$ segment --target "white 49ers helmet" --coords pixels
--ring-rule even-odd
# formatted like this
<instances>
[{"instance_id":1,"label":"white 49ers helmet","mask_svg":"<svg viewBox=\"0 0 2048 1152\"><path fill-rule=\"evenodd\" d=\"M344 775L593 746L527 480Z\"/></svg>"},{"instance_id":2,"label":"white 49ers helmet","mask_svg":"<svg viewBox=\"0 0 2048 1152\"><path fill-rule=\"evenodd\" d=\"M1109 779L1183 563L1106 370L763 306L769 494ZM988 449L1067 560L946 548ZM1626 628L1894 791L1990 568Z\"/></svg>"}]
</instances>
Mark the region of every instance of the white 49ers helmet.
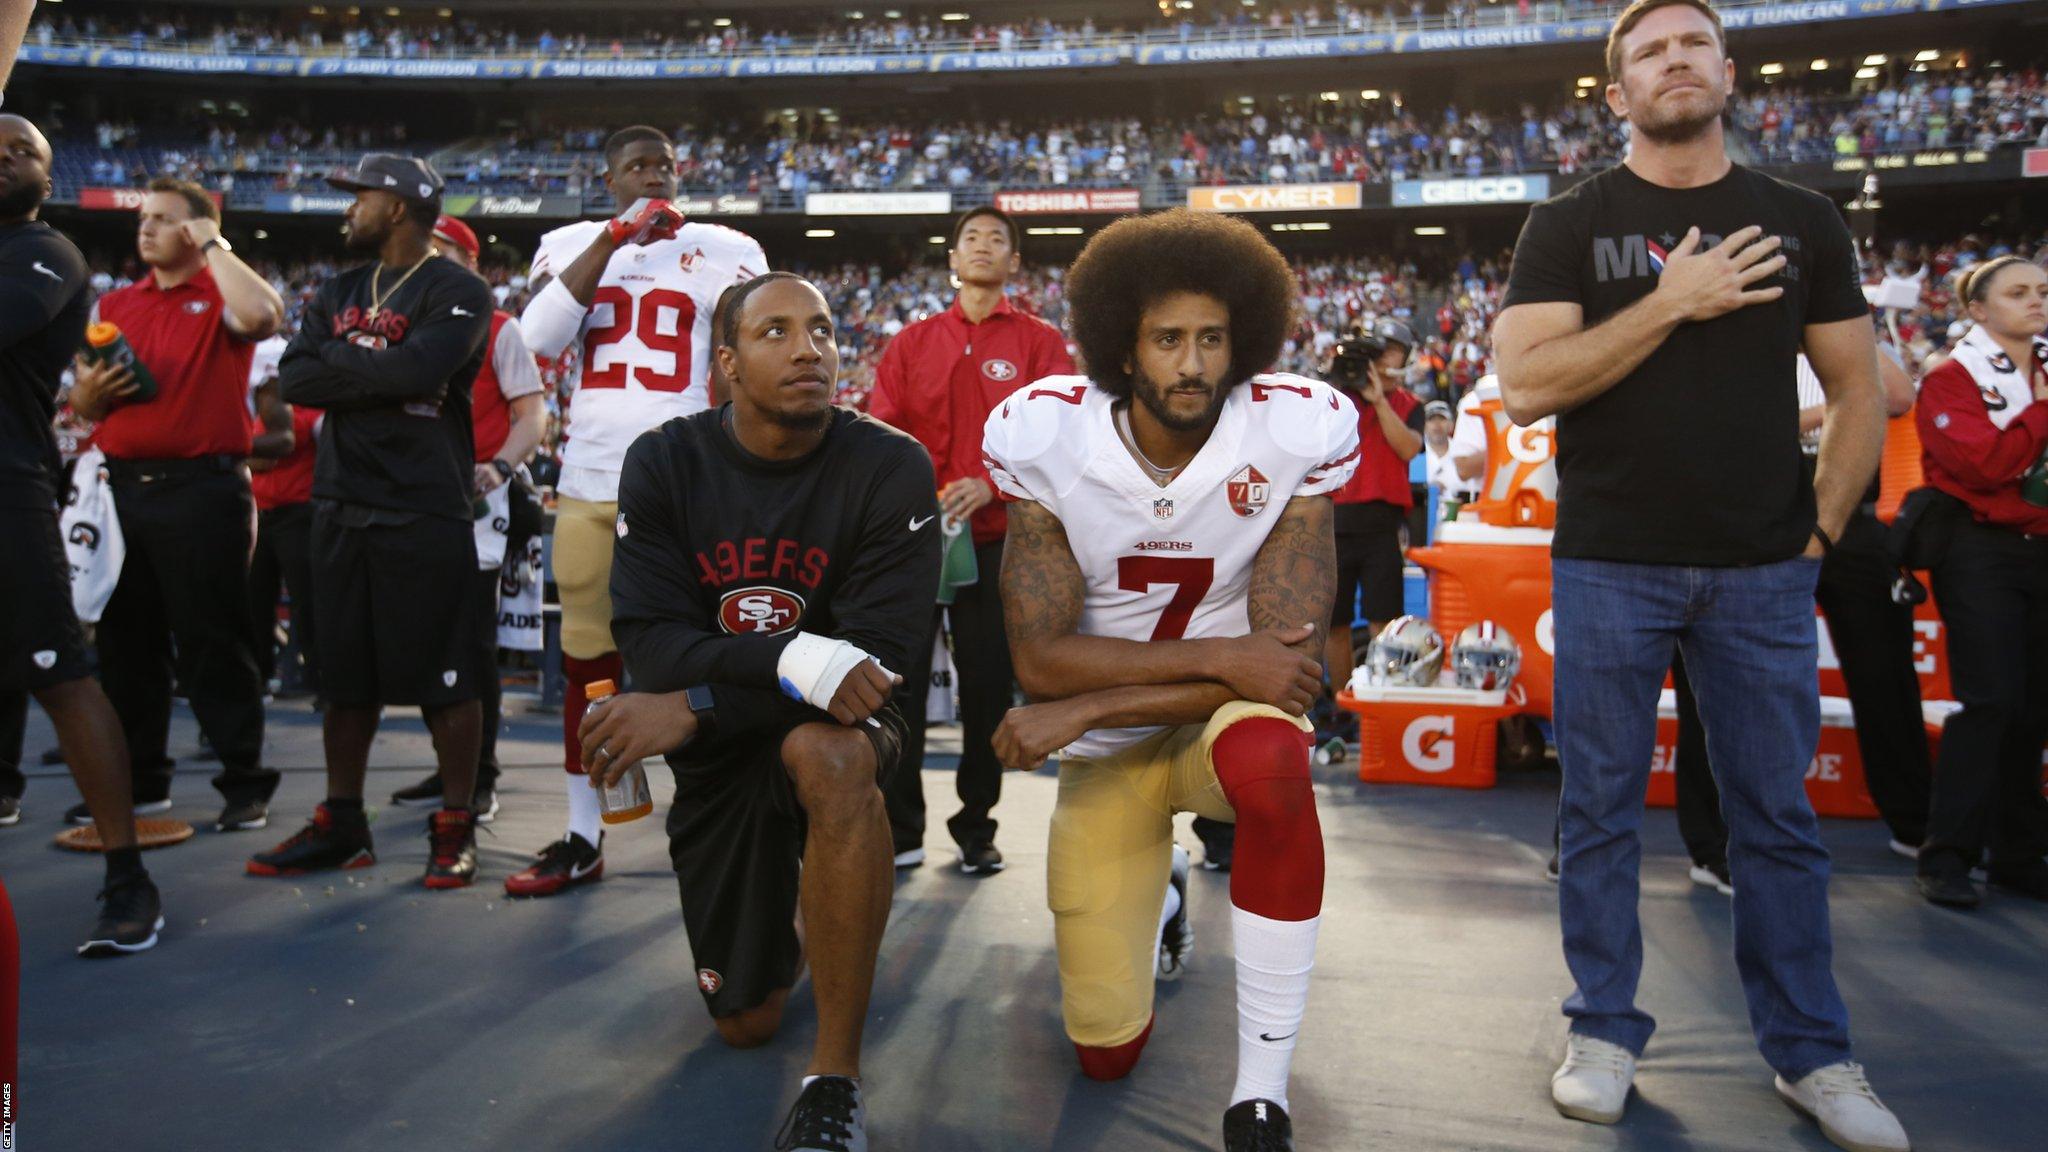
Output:
<instances>
[{"instance_id":1,"label":"white 49ers helmet","mask_svg":"<svg viewBox=\"0 0 2048 1152\"><path fill-rule=\"evenodd\" d=\"M1510 633L1490 620L1482 620L1468 626L1459 633L1451 648L1451 665L1457 684L1463 688L1493 691L1507 688L1518 673L1521 661L1521 651L1517 642Z\"/></svg>"},{"instance_id":2,"label":"white 49ers helmet","mask_svg":"<svg viewBox=\"0 0 2048 1152\"><path fill-rule=\"evenodd\" d=\"M1427 620L1411 615L1403 615L1388 623L1368 645L1365 663L1369 682L1376 685L1426 687L1434 686L1443 668L1445 653L1441 636Z\"/></svg>"}]
</instances>

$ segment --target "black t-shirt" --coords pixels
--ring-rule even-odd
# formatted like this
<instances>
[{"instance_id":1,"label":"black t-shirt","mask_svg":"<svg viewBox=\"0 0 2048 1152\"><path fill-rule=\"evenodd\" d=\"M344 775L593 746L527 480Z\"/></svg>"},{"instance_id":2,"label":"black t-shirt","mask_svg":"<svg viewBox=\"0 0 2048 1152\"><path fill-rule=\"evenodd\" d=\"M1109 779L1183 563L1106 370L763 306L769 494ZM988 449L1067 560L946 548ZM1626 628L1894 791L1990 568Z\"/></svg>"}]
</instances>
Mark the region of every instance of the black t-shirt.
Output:
<instances>
[{"instance_id":1,"label":"black t-shirt","mask_svg":"<svg viewBox=\"0 0 2048 1152\"><path fill-rule=\"evenodd\" d=\"M324 409L315 467L313 498L338 502L360 521L364 510L403 515L425 514L467 521L471 520L474 458L470 388L485 355L494 302L486 281L451 261L430 257L400 285L403 270L384 269L378 288L390 295L372 312L372 264L348 270L325 283L305 311L299 332L280 358L280 395L289 403Z\"/></svg>"},{"instance_id":2,"label":"black t-shirt","mask_svg":"<svg viewBox=\"0 0 2048 1152\"><path fill-rule=\"evenodd\" d=\"M1805 327L1866 315L1852 237L1834 206L1824 197L1737 165L1712 185L1691 189L1662 189L1619 165L1532 209L1515 250L1504 307L1543 302L1577 302L1589 329L1655 290L1665 255L1695 225L1702 231L1702 249L1750 225L1784 238L1785 269L1759 284L1786 289L1777 301L1742 308L1707 322L1682 324L1637 368L1609 390L1558 418L1558 515L1553 548L1555 556L1649 563L1731 566L1781 561L1803 552L1817 517L1813 491L1801 465L1795 366Z\"/></svg>"},{"instance_id":3,"label":"black t-shirt","mask_svg":"<svg viewBox=\"0 0 2048 1152\"><path fill-rule=\"evenodd\" d=\"M52 510L60 487L61 463L52 428L61 374L82 345L90 307L87 263L70 240L40 220L0 228L0 507Z\"/></svg>"},{"instance_id":4,"label":"black t-shirt","mask_svg":"<svg viewBox=\"0 0 2048 1152\"><path fill-rule=\"evenodd\" d=\"M777 666L783 650L799 630L851 642L900 675L906 673L927 643L939 580L941 548L934 474L927 452L915 439L865 415L837 408L822 445L798 461L768 461L742 450L727 425L729 406L669 421L637 438L628 451L622 472L611 584L614 638L637 688L658 693L708 684L715 700L716 740L694 742L671 759L678 764L714 760L748 734L830 716L779 691Z\"/></svg>"}]
</instances>

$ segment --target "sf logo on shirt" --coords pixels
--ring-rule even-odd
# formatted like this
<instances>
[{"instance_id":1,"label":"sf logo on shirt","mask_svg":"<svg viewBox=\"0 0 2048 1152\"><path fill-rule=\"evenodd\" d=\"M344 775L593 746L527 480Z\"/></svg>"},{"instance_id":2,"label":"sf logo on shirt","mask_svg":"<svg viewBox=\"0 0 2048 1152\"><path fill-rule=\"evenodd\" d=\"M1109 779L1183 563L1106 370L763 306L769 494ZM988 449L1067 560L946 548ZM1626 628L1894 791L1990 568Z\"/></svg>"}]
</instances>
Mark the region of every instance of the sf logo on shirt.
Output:
<instances>
[{"instance_id":1,"label":"sf logo on shirt","mask_svg":"<svg viewBox=\"0 0 2048 1152\"><path fill-rule=\"evenodd\" d=\"M781 588L764 585L756 585L732 591L722 596L718 615L721 627L730 635L774 635L794 629L801 617L805 606L802 598Z\"/></svg>"}]
</instances>

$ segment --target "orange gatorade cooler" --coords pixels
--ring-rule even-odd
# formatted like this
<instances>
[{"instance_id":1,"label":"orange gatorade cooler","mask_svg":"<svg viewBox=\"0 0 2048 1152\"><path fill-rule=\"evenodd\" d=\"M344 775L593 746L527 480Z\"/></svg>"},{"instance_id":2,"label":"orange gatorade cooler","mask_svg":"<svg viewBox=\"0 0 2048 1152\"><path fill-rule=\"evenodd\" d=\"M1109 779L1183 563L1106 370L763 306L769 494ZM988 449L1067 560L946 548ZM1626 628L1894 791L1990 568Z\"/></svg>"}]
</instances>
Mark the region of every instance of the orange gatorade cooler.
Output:
<instances>
[{"instance_id":1,"label":"orange gatorade cooler","mask_svg":"<svg viewBox=\"0 0 2048 1152\"><path fill-rule=\"evenodd\" d=\"M1431 623L1443 637L1455 637L1464 627L1481 619L1491 619L1521 641L1522 663L1519 675L1507 691L1511 712L1547 718L1551 713L1554 641L1552 637L1550 531L1531 528L1505 528L1456 520L1441 525L1437 545L1409 550L1409 559L1427 571Z\"/></svg>"},{"instance_id":2,"label":"orange gatorade cooler","mask_svg":"<svg viewBox=\"0 0 2048 1152\"><path fill-rule=\"evenodd\" d=\"M1356 683L1338 696L1338 704L1360 716L1360 780L1370 783L1402 783L1469 788L1491 788L1496 780L1496 732L1498 721L1520 710L1508 702L1507 690L1483 691L1453 687L1383 687Z\"/></svg>"},{"instance_id":3,"label":"orange gatorade cooler","mask_svg":"<svg viewBox=\"0 0 2048 1152\"><path fill-rule=\"evenodd\" d=\"M1850 705L1845 698L1822 695L1819 745L1806 773L1805 785L1808 798L1818 816L1875 819L1879 814L1866 785ZM1676 803L1675 760L1677 737L1676 693L1668 688L1660 696L1656 747L1645 802L1651 807L1674 807Z\"/></svg>"}]
</instances>

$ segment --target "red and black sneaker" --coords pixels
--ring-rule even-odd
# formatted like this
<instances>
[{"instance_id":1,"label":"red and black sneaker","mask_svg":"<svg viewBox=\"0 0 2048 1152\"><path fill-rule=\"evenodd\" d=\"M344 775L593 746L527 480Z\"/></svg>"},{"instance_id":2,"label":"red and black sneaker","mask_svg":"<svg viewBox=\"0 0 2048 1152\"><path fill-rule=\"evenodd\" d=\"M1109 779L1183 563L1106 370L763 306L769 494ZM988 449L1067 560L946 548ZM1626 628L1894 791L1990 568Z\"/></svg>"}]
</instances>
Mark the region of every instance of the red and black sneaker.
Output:
<instances>
[{"instance_id":1,"label":"red and black sneaker","mask_svg":"<svg viewBox=\"0 0 2048 1152\"><path fill-rule=\"evenodd\" d=\"M474 814L466 809L444 809L434 812L429 821L430 859L423 880L424 886L430 889L449 889L467 887L474 882L477 870Z\"/></svg>"},{"instance_id":2,"label":"red and black sneaker","mask_svg":"<svg viewBox=\"0 0 2048 1152\"><path fill-rule=\"evenodd\" d=\"M576 833L570 832L562 839L550 844L540 852L536 863L506 878L505 889L509 896L552 896L574 886L595 882L603 877L603 859L601 854L602 832L597 847Z\"/></svg>"},{"instance_id":3,"label":"red and black sneaker","mask_svg":"<svg viewBox=\"0 0 2048 1152\"><path fill-rule=\"evenodd\" d=\"M313 817L305 827L270 850L251 857L245 866L248 874L265 876L296 875L318 871L367 867L376 863L368 822L360 812L339 815L323 802L315 810Z\"/></svg>"}]
</instances>

